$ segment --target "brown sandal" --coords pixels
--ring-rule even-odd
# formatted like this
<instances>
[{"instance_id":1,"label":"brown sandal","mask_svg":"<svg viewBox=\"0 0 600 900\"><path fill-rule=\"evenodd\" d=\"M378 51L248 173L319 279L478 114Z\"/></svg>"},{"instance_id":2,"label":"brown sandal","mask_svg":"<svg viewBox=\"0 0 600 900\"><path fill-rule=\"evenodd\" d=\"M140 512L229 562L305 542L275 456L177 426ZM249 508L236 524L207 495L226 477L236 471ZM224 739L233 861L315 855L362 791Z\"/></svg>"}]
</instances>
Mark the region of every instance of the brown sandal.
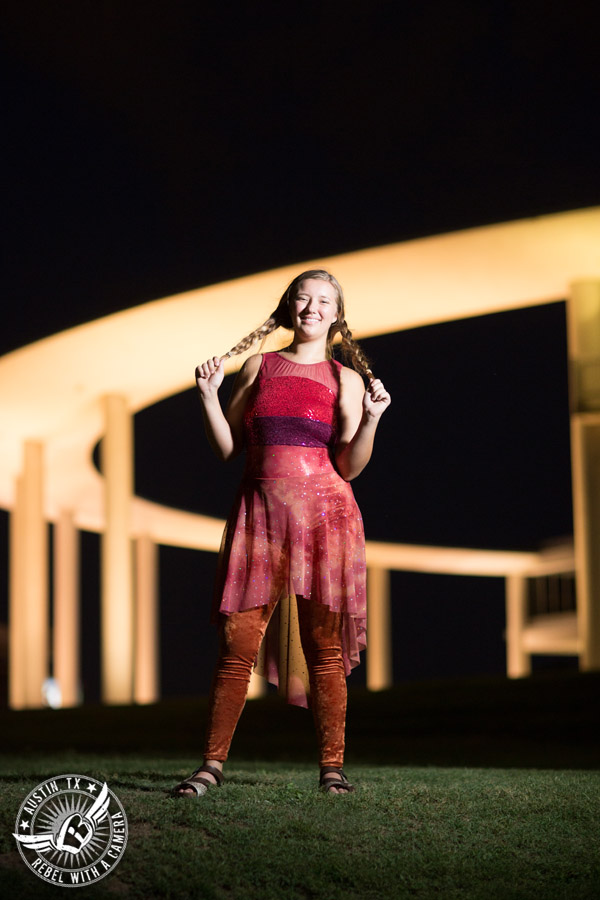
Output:
<instances>
[{"instance_id":1,"label":"brown sandal","mask_svg":"<svg viewBox=\"0 0 600 900\"><path fill-rule=\"evenodd\" d=\"M179 797L192 796L185 793L185 789L193 789L196 793L197 798L203 796L209 788L217 786L220 787L225 780L221 771L215 767L210 765L203 765L194 771L191 776L174 787L170 793L174 796ZM204 772L211 775L216 779L216 785L207 779L202 777L195 777Z\"/></svg>"},{"instance_id":2,"label":"brown sandal","mask_svg":"<svg viewBox=\"0 0 600 900\"><path fill-rule=\"evenodd\" d=\"M327 767L322 767L320 771L320 778L319 785L321 790L327 793L332 792L332 788L336 788L340 791L350 793L355 791L354 787L348 780L342 769L329 766ZM341 776L339 779L330 777L326 777L331 773L335 773Z\"/></svg>"}]
</instances>

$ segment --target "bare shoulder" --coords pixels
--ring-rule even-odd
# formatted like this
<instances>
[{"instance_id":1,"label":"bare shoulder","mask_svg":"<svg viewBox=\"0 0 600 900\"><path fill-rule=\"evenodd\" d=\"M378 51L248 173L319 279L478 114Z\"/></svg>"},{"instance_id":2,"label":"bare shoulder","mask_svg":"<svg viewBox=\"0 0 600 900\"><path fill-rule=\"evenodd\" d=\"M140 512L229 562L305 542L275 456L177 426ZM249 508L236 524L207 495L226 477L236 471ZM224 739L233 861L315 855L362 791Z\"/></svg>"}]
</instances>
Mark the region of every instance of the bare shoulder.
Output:
<instances>
[{"instance_id":1,"label":"bare shoulder","mask_svg":"<svg viewBox=\"0 0 600 900\"><path fill-rule=\"evenodd\" d=\"M262 354L256 354L247 358L243 364L239 372L238 378L245 383L253 382L259 372L263 356Z\"/></svg>"},{"instance_id":2,"label":"bare shoulder","mask_svg":"<svg viewBox=\"0 0 600 900\"><path fill-rule=\"evenodd\" d=\"M353 393L364 393L365 389L365 384L363 378L356 370L346 366L342 366L340 372L340 384L343 389Z\"/></svg>"},{"instance_id":3,"label":"bare shoulder","mask_svg":"<svg viewBox=\"0 0 600 900\"><path fill-rule=\"evenodd\" d=\"M240 418L248 398L259 372L262 359L262 354L256 354L245 360L236 377L227 406L226 415L228 420L233 427L240 428Z\"/></svg>"}]
</instances>

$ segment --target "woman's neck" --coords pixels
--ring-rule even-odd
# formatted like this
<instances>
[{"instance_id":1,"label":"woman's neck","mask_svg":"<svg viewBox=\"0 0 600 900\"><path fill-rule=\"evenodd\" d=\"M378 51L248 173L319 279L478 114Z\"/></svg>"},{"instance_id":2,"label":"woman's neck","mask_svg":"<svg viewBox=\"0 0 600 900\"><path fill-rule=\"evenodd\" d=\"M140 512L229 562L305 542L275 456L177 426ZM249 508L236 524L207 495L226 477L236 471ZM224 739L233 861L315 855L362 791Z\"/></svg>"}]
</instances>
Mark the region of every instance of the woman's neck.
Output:
<instances>
[{"instance_id":1,"label":"woman's neck","mask_svg":"<svg viewBox=\"0 0 600 900\"><path fill-rule=\"evenodd\" d=\"M323 362L327 359L327 346L326 341L298 341L294 339L291 344L280 352L295 359L298 363L307 364Z\"/></svg>"}]
</instances>

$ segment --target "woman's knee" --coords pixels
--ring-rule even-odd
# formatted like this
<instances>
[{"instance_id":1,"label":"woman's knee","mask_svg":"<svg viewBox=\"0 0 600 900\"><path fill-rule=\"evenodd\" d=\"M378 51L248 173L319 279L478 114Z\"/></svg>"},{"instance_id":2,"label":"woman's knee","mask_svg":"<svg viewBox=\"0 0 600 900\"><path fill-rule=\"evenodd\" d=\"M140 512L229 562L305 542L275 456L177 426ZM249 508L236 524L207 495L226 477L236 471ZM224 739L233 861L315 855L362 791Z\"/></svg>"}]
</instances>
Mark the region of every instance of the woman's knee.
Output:
<instances>
[{"instance_id":1,"label":"woman's knee","mask_svg":"<svg viewBox=\"0 0 600 900\"><path fill-rule=\"evenodd\" d=\"M318 677L333 676L341 678L345 682L345 668L341 648L330 648L315 649L311 652L305 655L309 672L311 678Z\"/></svg>"},{"instance_id":2,"label":"woman's knee","mask_svg":"<svg viewBox=\"0 0 600 900\"><path fill-rule=\"evenodd\" d=\"M219 657L239 658L253 663L256 657L270 617L269 607L257 607L257 608L235 613L228 616L223 616L221 621Z\"/></svg>"},{"instance_id":3,"label":"woman's knee","mask_svg":"<svg viewBox=\"0 0 600 900\"><path fill-rule=\"evenodd\" d=\"M342 659L342 613L332 611L329 607L314 600L299 598L298 604L300 632L303 650L306 658L337 658Z\"/></svg>"}]
</instances>

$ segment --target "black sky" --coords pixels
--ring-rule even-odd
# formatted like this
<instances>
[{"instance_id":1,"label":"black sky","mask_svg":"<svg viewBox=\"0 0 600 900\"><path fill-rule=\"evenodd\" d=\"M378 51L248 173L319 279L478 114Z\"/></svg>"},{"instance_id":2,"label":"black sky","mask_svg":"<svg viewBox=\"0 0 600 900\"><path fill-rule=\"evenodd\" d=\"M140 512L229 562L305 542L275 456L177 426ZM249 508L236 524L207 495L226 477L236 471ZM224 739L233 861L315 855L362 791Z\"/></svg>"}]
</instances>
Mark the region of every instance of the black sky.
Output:
<instances>
[{"instance_id":1,"label":"black sky","mask_svg":"<svg viewBox=\"0 0 600 900\"><path fill-rule=\"evenodd\" d=\"M278 265L439 232L600 203L596 33L589 3L508 2L342 3L223 3L21 2L7 3L1 58L6 89L4 140L4 313L0 353L80 322L168 294ZM402 333L364 343L395 398L371 467L355 485L370 537L425 543L526 547L570 533L570 517L564 307L557 305ZM209 462L191 392L137 416L138 491L187 508L224 513L236 479ZM212 558L194 574L186 553L162 554L165 645L178 636L191 651L194 635L181 637L181 620L199 617L191 579L209 583ZM497 612L490 612L487 628L495 635L493 669L503 664ZM468 591L454 590L455 632L470 614L456 606ZM211 467L212 495L199 474ZM424 674L446 673L450 663L427 668ZM170 684L190 675L171 668ZM84 627L94 631L92 611Z\"/></svg>"}]
</instances>

